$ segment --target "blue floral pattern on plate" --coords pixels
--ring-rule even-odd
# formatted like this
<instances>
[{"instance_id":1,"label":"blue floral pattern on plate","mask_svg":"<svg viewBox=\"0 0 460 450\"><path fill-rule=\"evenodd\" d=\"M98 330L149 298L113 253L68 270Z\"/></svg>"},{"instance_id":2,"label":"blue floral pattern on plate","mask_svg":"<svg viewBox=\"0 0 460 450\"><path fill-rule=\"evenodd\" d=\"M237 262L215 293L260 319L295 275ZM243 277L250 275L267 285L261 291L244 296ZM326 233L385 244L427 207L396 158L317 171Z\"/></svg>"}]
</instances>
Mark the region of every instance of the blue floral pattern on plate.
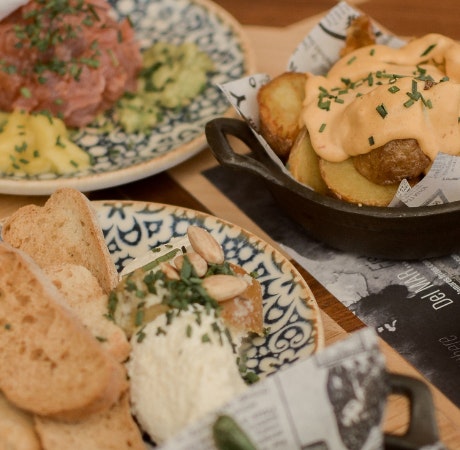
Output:
<instances>
[{"instance_id":1,"label":"blue floral pattern on plate","mask_svg":"<svg viewBox=\"0 0 460 450\"><path fill-rule=\"evenodd\" d=\"M248 50L245 36L239 23L222 8L208 0L109 0L118 18L129 16L142 49L157 41L165 41L177 44L187 41L195 43L213 59L217 72L212 75L206 88L189 106L180 111L170 111L149 136L142 133L126 134L108 117L108 121L113 123L113 130L106 132L107 126L89 126L77 132L74 141L92 155L95 164L89 169L66 175L44 174L35 176L17 175L0 175L0 192L10 194L37 195L49 195L59 187L71 187L84 191L107 188L140 179L168 169L184 161L205 148L204 126L212 118L233 114L224 95L216 85L244 76L254 71L254 64Z\"/></svg>"},{"instance_id":2,"label":"blue floral pattern on plate","mask_svg":"<svg viewBox=\"0 0 460 450\"><path fill-rule=\"evenodd\" d=\"M239 227L221 219L193 210L162 204L139 202L98 201L94 203L109 249L119 271L132 259L145 253L152 248L166 243L174 237L185 235L188 225L192 224L207 228L223 247L227 260L242 266L249 272L255 272L262 287L264 307L264 322L267 332L265 337L257 337L253 339L247 349L249 369L264 377L301 358L307 357L323 347L324 341L322 325L317 304L306 282L290 262L274 248L259 238Z\"/></svg>"}]
</instances>

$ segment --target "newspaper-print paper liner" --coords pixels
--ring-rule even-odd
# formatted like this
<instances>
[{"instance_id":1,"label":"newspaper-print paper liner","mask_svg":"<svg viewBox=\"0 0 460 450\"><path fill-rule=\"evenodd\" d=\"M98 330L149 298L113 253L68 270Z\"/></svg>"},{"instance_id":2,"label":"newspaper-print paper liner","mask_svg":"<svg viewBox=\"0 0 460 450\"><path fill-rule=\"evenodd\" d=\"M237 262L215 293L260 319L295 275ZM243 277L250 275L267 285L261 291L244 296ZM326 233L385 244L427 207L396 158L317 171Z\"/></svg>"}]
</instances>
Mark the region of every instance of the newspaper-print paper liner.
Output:
<instances>
[{"instance_id":1,"label":"newspaper-print paper liner","mask_svg":"<svg viewBox=\"0 0 460 450\"><path fill-rule=\"evenodd\" d=\"M347 28L351 20L362 13L345 2L341 2L327 13L296 48L288 60L287 71L308 72L318 75L324 75L339 58L340 49L343 47ZM427 175L412 188L407 181L403 180L394 199L388 206L407 206L414 207L439 204L460 200L460 190L458 186L460 178L460 157L439 153L435 159ZM257 99L257 93L261 86L270 80L269 74L259 73L218 86L238 113L250 126L255 135L273 161L289 176L294 179L289 171L259 133L259 119ZM403 46L406 41L382 29L377 24L373 25L377 43L396 48Z\"/></svg>"},{"instance_id":2,"label":"newspaper-print paper liner","mask_svg":"<svg viewBox=\"0 0 460 450\"><path fill-rule=\"evenodd\" d=\"M212 425L219 414L230 415L242 427L258 450L285 449L295 449L374 450L383 448L382 420L389 389L386 376L384 355L379 350L377 335L373 329L365 328L330 346L311 357L282 370L251 386L241 395L224 406L218 411L212 412L190 427L184 430L165 444L160 450L178 450L194 448L214 450Z\"/></svg>"}]
</instances>

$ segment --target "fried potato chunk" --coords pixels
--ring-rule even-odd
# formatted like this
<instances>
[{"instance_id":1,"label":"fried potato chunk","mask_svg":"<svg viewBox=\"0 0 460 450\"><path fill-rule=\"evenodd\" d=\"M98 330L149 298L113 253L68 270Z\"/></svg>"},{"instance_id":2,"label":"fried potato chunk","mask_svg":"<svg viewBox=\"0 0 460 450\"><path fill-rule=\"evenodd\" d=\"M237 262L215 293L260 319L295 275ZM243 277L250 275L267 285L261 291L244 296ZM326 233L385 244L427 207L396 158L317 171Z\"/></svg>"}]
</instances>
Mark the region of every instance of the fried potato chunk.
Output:
<instances>
[{"instance_id":1,"label":"fried potato chunk","mask_svg":"<svg viewBox=\"0 0 460 450\"><path fill-rule=\"evenodd\" d=\"M419 177L428 168L431 163L430 159L419 147L417 140L413 139L400 139L393 140L382 146L373 150L368 153L356 156L352 158L354 166L359 173L369 180L380 185L384 185L398 183L404 179L411 179Z\"/></svg>"},{"instance_id":2,"label":"fried potato chunk","mask_svg":"<svg viewBox=\"0 0 460 450\"><path fill-rule=\"evenodd\" d=\"M374 32L373 32L371 20L367 15L360 15L353 20L347 30L345 45L340 52L340 56L343 57L355 50L362 47L375 44L376 41Z\"/></svg>"},{"instance_id":3,"label":"fried potato chunk","mask_svg":"<svg viewBox=\"0 0 460 450\"><path fill-rule=\"evenodd\" d=\"M349 158L341 162L331 162L321 159L319 165L322 177L333 195L337 198L354 204L374 206L386 206L390 203L397 191L399 184L378 185L372 182L360 174L355 168L352 159Z\"/></svg>"},{"instance_id":4,"label":"fried potato chunk","mask_svg":"<svg viewBox=\"0 0 460 450\"><path fill-rule=\"evenodd\" d=\"M301 129L300 116L305 95L305 91L306 74L302 73L289 72L285 72L271 80L259 90L257 98L259 108L260 122L260 133L264 138L273 150L283 161L287 160L290 151L297 136Z\"/></svg>"},{"instance_id":5,"label":"fried potato chunk","mask_svg":"<svg viewBox=\"0 0 460 450\"><path fill-rule=\"evenodd\" d=\"M328 189L321 175L319 165L319 157L313 148L306 128L303 128L298 135L290 152L286 166L296 180L308 186L317 192L324 195L328 193Z\"/></svg>"}]
</instances>

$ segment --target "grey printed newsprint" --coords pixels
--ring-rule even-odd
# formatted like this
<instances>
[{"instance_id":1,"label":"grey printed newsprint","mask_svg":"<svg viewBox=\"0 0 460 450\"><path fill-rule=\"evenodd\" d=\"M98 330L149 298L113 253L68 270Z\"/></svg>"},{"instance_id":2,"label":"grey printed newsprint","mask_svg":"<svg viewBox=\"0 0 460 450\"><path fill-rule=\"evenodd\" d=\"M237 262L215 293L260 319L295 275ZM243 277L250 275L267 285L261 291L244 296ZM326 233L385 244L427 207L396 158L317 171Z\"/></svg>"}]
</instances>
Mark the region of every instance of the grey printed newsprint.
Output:
<instances>
[{"instance_id":1,"label":"grey printed newsprint","mask_svg":"<svg viewBox=\"0 0 460 450\"><path fill-rule=\"evenodd\" d=\"M299 361L253 385L242 394L219 410L211 413L166 443L162 450L177 450L194 448L214 450L212 431L216 418L222 415L232 418L239 428L250 440L258 450L377 450L383 448L382 420L389 388L384 359L378 347L377 334L370 328L366 328L306 359Z\"/></svg>"},{"instance_id":2,"label":"grey printed newsprint","mask_svg":"<svg viewBox=\"0 0 460 450\"><path fill-rule=\"evenodd\" d=\"M408 360L449 398L454 403L460 407L460 390L458 384L460 369L460 256L456 254L432 260L407 262L380 260L334 250L310 238L300 226L289 219L276 204L262 181L248 174L239 178L238 184L234 184L234 172L230 169L218 166L203 173L214 185L289 253L328 290L359 317L366 324L375 328L379 335Z\"/></svg>"}]
</instances>

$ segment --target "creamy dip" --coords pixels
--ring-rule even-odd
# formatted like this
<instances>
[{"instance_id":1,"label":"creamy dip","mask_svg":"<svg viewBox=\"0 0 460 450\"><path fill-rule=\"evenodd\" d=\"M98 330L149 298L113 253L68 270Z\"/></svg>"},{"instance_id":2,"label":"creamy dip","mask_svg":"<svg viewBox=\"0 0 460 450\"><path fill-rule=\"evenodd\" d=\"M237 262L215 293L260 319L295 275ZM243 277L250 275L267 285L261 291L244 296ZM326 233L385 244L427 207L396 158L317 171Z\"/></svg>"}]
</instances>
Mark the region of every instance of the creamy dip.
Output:
<instances>
[{"instance_id":1,"label":"creamy dip","mask_svg":"<svg viewBox=\"0 0 460 450\"><path fill-rule=\"evenodd\" d=\"M460 155L460 44L449 38L438 34L429 34L410 42L402 48L396 49L381 45L374 45L361 48L345 56L334 65L326 76L308 76L302 119L309 133L313 147L320 157L333 162L342 161L352 156L366 153L396 139L416 139L423 152L433 160L438 152Z\"/></svg>"}]
</instances>

